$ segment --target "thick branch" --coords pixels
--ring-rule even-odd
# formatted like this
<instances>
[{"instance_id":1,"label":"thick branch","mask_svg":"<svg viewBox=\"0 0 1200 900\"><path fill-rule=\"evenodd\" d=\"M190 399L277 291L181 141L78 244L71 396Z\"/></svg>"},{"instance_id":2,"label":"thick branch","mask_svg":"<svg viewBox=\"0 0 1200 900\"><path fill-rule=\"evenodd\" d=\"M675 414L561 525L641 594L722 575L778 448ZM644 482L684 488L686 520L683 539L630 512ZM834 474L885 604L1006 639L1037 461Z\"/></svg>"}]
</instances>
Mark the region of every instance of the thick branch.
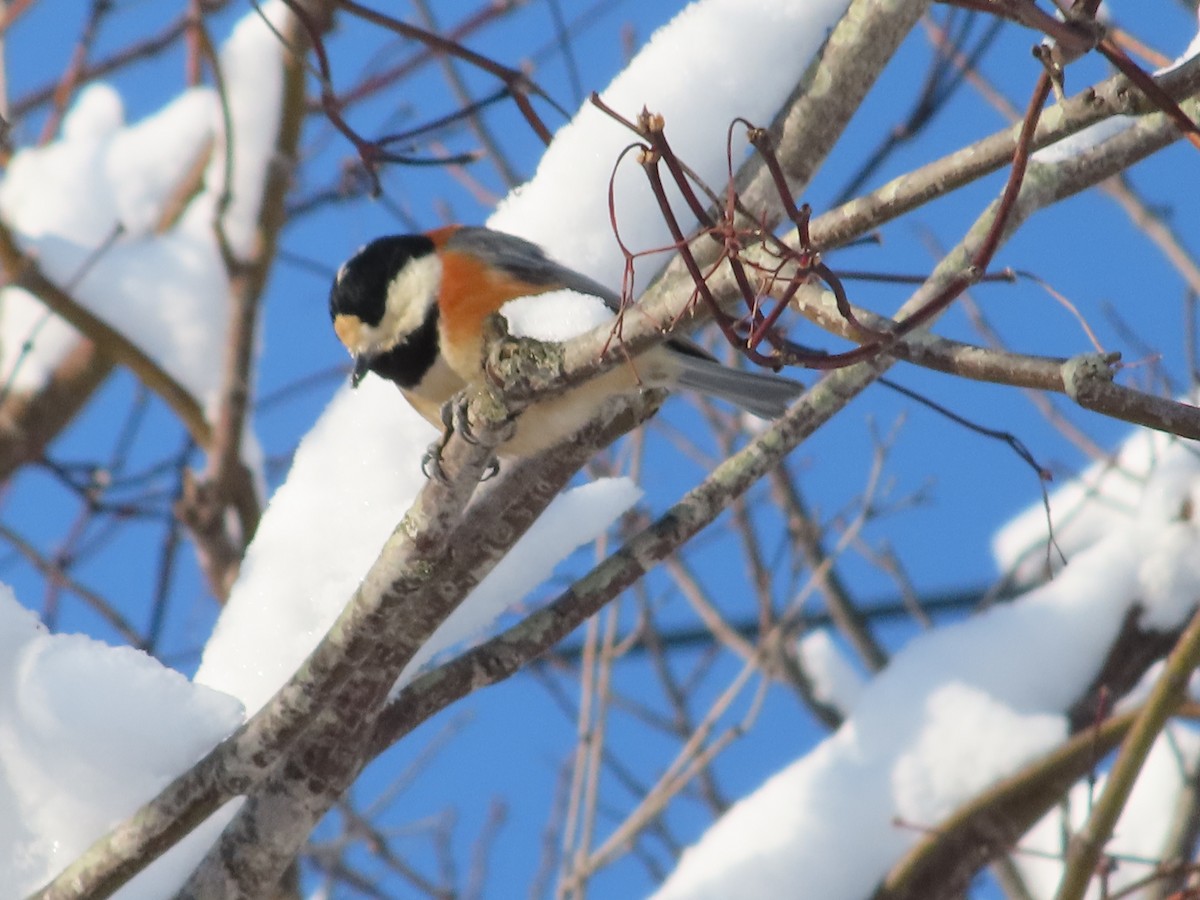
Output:
<instances>
[{"instance_id":1,"label":"thick branch","mask_svg":"<svg viewBox=\"0 0 1200 900\"><path fill-rule=\"evenodd\" d=\"M308 727L318 727L322 716L332 716L326 705L339 686L351 680L365 661L377 658L384 643L396 658L412 655L431 630L428 615L418 602L437 595L441 576L447 570L450 536L499 436L483 422L474 423L480 443L471 444L456 436L446 447L443 464L450 481L429 481L390 538L377 561L334 626L297 672L253 718L120 826L96 844L36 896L42 899L106 897L233 796L247 792L275 770L287 749ZM211 857L196 873L202 884L220 880L223 862ZM242 846L240 853L254 853L252 846Z\"/></svg>"},{"instance_id":2,"label":"thick branch","mask_svg":"<svg viewBox=\"0 0 1200 900\"><path fill-rule=\"evenodd\" d=\"M492 488L464 513L464 507L488 453L488 430L475 426L474 445L455 437L447 447L444 464L455 473L465 453L471 462L467 480L456 474L448 488L429 482L362 583L343 616L318 649L346 671L344 677L315 679L309 685L305 731L286 747L272 750L282 758L248 794L248 802L183 890L180 897L255 896L269 886L292 859L317 822L381 748L371 740L384 699L413 655L502 557L590 455L641 419L626 415L509 475L503 487Z\"/></svg>"}]
</instances>

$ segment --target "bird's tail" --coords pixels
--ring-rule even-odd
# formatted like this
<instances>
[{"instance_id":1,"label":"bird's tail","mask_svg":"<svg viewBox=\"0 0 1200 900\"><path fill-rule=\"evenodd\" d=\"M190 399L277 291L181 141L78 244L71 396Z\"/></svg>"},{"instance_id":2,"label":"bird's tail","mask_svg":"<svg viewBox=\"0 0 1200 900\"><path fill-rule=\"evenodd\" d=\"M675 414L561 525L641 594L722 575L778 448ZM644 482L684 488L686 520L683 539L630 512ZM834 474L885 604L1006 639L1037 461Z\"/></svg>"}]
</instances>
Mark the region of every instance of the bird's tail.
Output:
<instances>
[{"instance_id":1,"label":"bird's tail","mask_svg":"<svg viewBox=\"0 0 1200 900\"><path fill-rule=\"evenodd\" d=\"M764 419L774 419L782 416L790 404L805 391L805 386L798 382L776 375L732 369L714 360L676 352L673 356L681 368L676 380L680 386L701 392L727 401L754 415Z\"/></svg>"}]
</instances>

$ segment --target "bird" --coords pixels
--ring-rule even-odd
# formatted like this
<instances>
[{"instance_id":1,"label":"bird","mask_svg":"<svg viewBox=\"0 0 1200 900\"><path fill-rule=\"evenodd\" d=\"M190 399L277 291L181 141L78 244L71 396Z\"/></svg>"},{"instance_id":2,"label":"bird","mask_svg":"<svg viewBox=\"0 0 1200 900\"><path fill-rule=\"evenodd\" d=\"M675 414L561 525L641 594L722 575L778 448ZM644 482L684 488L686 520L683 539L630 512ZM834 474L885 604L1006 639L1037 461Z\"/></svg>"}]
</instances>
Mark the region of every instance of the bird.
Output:
<instances>
[{"instance_id":1,"label":"bird","mask_svg":"<svg viewBox=\"0 0 1200 900\"><path fill-rule=\"evenodd\" d=\"M453 225L422 233L381 236L361 248L339 268L329 294L329 311L336 335L353 358L353 387L369 372L395 383L411 406L435 427L449 426L442 408L466 387L485 384L485 320L511 299L565 289L597 297L616 313L621 305L619 296L596 281L551 259L540 246L519 237L484 227ZM763 419L777 419L805 389L801 383L777 375L739 370L724 365L691 341L673 336L661 344L561 394L537 402L516 417L515 428L495 450L501 457L523 457L541 452L573 436L614 396L635 394L644 387L687 388L725 400Z\"/></svg>"}]
</instances>

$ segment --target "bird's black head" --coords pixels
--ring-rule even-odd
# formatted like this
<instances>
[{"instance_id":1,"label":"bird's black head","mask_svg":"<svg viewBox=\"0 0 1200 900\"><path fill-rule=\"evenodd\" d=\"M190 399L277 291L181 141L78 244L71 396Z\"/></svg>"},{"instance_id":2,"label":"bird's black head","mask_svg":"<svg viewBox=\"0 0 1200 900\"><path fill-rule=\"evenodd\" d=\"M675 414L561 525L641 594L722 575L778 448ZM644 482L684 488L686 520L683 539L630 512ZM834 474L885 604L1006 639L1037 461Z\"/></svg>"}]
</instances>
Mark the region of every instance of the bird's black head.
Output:
<instances>
[{"instance_id":1,"label":"bird's black head","mask_svg":"<svg viewBox=\"0 0 1200 900\"><path fill-rule=\"evenodd\" d=\"M432 239L420 234L381 237L373 241L361 249L340 268L329 294L329 309L331 320L337 321L338 316L349 315L370 326L378 326L384 317L389 286L394 277L413 259L430 255L435 249Z\"/></svg>"},{"instance_id":2,"label":"bird's black head","mask_svg":"<svg viewBox=\"0 0 1200 900\"><path fill-rule=\"evenodd\" d=\"M407 388L417 384L435 362L437 354L437 297L442 271L433 241L425 235L388 236L374 241L355 254L340 268L329 295L329 309L335 332L355 360L351 383L355 387L370 370Z\"/></svg>"}]
</instances>

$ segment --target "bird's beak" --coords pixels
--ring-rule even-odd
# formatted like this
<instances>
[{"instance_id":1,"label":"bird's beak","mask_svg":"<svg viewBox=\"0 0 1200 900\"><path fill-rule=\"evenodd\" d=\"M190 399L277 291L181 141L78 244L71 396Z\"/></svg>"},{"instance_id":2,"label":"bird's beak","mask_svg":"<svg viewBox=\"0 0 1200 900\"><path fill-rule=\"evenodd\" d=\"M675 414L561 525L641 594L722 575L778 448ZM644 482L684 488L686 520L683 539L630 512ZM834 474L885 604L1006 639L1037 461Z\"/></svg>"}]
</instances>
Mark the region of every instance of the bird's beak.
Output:
<instances>
[{"instance_id":1,"label":"bird's beak","mask_svg":"<svg viewBox=\"0 0 1200 900\"><path fill-rule=\"evenodd\" d=\"M351 378L351 384L352 388L356 388L368 372L373 358L367 354L363 353L355 355L354 360L354 366Z\"/></svg>"}]
</instances>

